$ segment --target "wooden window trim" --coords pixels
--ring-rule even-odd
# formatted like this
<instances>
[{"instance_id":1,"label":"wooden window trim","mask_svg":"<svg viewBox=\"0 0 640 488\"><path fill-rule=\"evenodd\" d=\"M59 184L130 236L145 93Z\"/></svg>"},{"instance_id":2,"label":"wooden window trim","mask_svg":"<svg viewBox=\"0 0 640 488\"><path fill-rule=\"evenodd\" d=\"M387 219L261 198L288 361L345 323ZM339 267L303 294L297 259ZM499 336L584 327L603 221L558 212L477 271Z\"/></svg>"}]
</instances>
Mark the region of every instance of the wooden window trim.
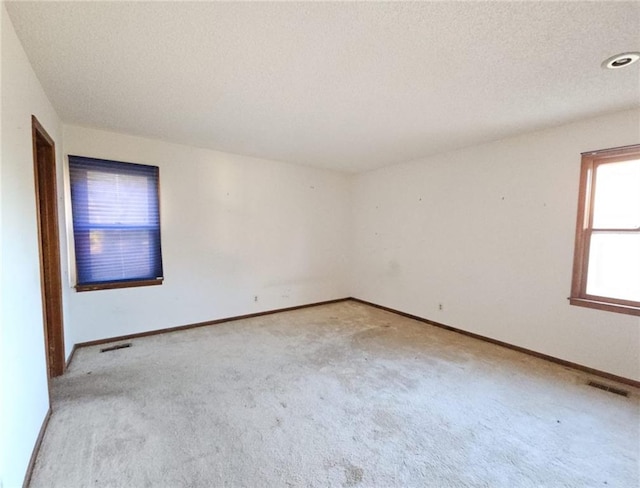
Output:
<instances>
[{"instance_id":1,"label":"wooden window trim","mask_svg":"<svg viewBox=\"0 0 640 488\"><path fill-rule=\"evenodd\" d=\"M124 288L138 287L158 285L162 284L164 280L162 277L157 279L126 281L122 281L105 283L101 283L78 285L75 286L76 291L80 292L102 290Z\"/></svg>"},{"instance_id":2,"label":"wooden window trim","mask_svg":"<svg viewBox=\"0 0 640 488\"><path fill-rule=\"evenodd\" d=\"M591 295L586 292L587 280L587 270L589 259L589 248L591 235L599 230L593 230L593 209L596 184L595 178L597 166L606 164L632 160L640 158L640 144L616 148L582 153L582 157L574 255L571 295L569 299L570 304L585 307L631 315L640 316L640 302ZM607 229L606 232L638 232L637 230L621 229Z\"/></svg>"}]
</instances>

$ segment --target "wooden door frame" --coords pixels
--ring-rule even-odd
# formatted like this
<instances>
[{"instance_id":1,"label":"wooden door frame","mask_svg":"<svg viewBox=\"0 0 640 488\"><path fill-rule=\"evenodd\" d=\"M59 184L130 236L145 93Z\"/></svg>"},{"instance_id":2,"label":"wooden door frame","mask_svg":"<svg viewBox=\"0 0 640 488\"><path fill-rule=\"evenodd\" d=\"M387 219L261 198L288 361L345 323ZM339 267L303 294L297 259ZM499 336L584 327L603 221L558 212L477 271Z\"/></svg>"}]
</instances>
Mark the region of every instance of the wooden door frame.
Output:
<instances>
[{"instance_id":1,"label":"wooden door frame","mask_svg":"<svg viewBox=\"0 0 640 488\"><path fill-rule=\"evenodd\" d=\"M61 375L65 367L65 363L62 303L62 292L60 264L60 250L58 224L55 143L34 115L32 115L32 134L35 188L40 264L41 285L45 346L45 350L48 378Z\"/></svg>"}]
</instances>

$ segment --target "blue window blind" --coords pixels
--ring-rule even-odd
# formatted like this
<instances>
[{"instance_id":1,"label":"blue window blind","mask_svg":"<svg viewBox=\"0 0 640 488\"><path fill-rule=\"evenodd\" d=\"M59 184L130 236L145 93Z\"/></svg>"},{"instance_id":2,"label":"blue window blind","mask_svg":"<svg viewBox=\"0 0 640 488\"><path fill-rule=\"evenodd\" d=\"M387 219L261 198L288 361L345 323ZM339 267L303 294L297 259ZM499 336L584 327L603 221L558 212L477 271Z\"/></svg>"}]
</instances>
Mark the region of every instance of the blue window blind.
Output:
<instances>
[{"instance_id":1,"label":"blue window blind","mask_svg":"<svg viewBox=\"0 0 640 488\"><path fill-rule=\"evenodd\" d=\"M161 252L159 207L159 167L74 156L69 155L72 210L78 286L120 283L149 280L162 280L163 274Z\"/></svg>"}]
</instances>

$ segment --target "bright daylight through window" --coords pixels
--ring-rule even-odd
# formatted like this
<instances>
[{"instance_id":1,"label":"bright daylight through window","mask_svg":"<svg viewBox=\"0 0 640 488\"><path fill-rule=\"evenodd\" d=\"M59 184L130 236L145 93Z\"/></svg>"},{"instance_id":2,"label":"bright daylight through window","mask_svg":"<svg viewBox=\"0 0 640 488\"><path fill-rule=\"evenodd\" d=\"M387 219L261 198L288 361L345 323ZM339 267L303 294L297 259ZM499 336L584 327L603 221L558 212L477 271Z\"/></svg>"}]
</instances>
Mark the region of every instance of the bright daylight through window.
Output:
<instances>
[{"instance_id":1,"label":"bright daylight through window","mask_svg":"<svg viewBox=\"0 0 640 488\"><path fill-rule=\"evenodd\" d=\"M582 163L572 291L570 300L572 304L636 315L640 315L640 145L621 148L584 153Z\"/></svg>"},{"instance_id":2,"label":"bright daylight through window","mask_svg":"<svg viewBox=\"0 0 640 488\"><path fill-rule=\"evenodd\" d=\"M159 167L74 156L69 156L69 165L76 264L77 290L82 291L110 288L161 284L163 279L160 236L159 195Z\"/></svg>"}]
</instances>

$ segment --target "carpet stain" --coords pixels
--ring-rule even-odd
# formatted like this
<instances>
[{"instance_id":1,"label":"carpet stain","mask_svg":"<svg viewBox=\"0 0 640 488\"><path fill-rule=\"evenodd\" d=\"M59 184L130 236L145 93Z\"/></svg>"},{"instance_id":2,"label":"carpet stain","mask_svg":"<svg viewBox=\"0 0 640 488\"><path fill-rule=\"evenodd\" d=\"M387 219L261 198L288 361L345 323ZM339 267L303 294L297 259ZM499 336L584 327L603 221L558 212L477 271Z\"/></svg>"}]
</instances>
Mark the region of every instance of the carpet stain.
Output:
<instances>
[{"instance_id":1,"label":"carpet stain","mask_svg":"<svg viewBox=\"0 0 640 488\"><path fill-rule=\"evenodd\" d=\"M397 419L395 415L388 411L384 410L377 410L372 417L372 421L379 427L389 432L396 432L400 430L400 426Z\"/></svg>"},{"instance_id":2,"label":"carpet stain","mask_svg":"<svg viewBox=\"0 0 640 488\"><path fill-rule=\"evenodd\" d=\"M362 482L363 478L364 472L362 468L348 463L345 467L345 472L344 470L346 480L345 482L345 486L354 486Z\"/></svg>"}]
</instances>

